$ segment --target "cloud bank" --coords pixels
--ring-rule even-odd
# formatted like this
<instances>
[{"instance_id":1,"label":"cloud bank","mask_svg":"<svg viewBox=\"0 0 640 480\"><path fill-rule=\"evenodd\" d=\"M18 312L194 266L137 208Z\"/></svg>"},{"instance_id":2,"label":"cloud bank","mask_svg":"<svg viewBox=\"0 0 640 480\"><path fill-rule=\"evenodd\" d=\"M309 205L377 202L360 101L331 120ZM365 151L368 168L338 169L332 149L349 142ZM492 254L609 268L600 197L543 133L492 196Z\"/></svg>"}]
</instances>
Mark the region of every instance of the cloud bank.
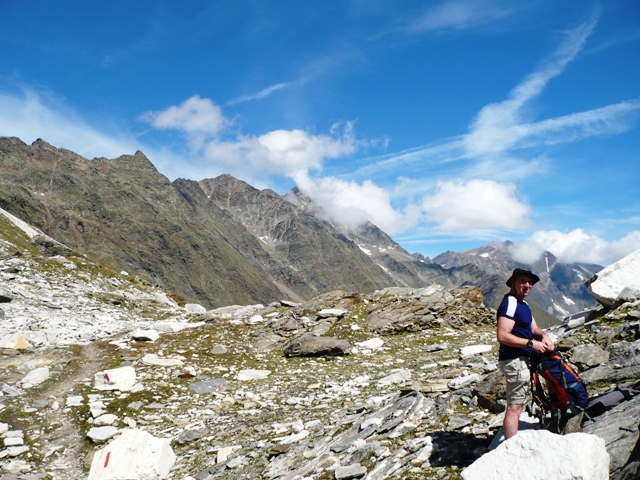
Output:
<instances>
[{"instance_id":1,"label":"cloud bank","mask_svg":"<svg viewBox=\"0 0 640 480\"><path fill-rule=\"evenodd\" d=\"M576 229L568 232L552 231L537 231L526 241L513 245L511 252L515 259L524 263L532 263L540 258L544 251L549 251L561 261L567 263L576 263L576 262L597 264L606 266L640 249L640 231L635 231L618 240L608 241L598 236L586 233L583 229Z\"/></svg>"}]
</instances>

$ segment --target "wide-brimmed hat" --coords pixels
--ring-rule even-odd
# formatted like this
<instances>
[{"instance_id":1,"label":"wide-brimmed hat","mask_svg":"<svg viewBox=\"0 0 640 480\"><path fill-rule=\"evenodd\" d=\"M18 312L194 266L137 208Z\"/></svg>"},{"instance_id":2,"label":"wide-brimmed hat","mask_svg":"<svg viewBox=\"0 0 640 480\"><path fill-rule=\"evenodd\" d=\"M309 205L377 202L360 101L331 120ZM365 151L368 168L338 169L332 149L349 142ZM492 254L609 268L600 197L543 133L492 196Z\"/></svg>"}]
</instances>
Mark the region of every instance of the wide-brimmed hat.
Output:
<instances>
[{"instance_id":1,"label":"wide-brimmed hat","mask_svg":"<svg viewBox=\"0 0 640 480\"><path fill-rule=\"evenodd\" d=\"M540 279L537 275L531 272L531 270L527 269L519 268L515 268L517 269L514 269L510 278L506 281L506 285L510 287L512 286L512 281L517 277L523 275L527 275L533 278L533 284L531 285L535 285Z\"/></svg>"}]
</instances>

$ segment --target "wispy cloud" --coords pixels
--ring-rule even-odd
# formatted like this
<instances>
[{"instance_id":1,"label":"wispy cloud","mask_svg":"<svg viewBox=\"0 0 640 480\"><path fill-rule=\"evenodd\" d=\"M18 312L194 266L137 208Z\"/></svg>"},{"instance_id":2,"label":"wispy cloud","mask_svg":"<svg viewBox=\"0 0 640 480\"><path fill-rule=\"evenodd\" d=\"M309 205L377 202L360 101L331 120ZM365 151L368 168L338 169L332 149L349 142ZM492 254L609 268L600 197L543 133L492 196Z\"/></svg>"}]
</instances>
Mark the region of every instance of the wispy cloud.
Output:
<instances>
[{"instance_id":1,"label":"wispy cloud","mask_svg":"<svg viewBox=\"0 0 640 480\"><path fill-rule=\"evenodd\" d=\"M141 145L125 132L107 133L93 126L74 111L67 107L64 101L48 92L22 86L19 91L0 91L0 131L3 136L16 136L26 142L33 142L39 137L52 144L73 150L79 154L90 158L98 156L111 157L119 156L125 153L134 153Z\"/></svg>"},{"instance_id":2,"label":"wispy cloud","mask_svg":"<svg viewBox=\"0 0 640 480\"><path fill-rule=\"evenodd\" d=\"M227 102L226 105L229 106L237 104L256 100L260 100L267 97L276 92L283 89L299 84L301 82L282 82L284 83L279 83L269 86L258 92L253 94L247 94L236 97Z\"/></svg>"},{"instance_id":3,"label":"wispy cloud","mask_svg":"<svg viewBox=\"0 0 640 480\"><path fill-rule=\"evenodd\" d=\"M410 24L406 30L410 33L418 33L431 32L443 30L457 30L469 28L503 18L512 14L512 10L500 7L495 1L471 0L450 0L426 11L423 15Z\"/></svg>"},{"instance_id":4,"label":"wispy cloud","mask_svg":"<svg viewBox=\"0 0 640 480\"><path fill-rule=\"evenodd\" d=\"M471 130L465 139L465 146L470 156L478 156L503 152L512 148L529 135L532 130L540 132L540 128L535 129L523 118L525 105L533 99L540 95L550 80L562 73L566 67L578 54L593 31L599 18L595 13L590 19L568 33L565 40L551 57L510 92L507 99L501 102L487 105L481 109L471 124ZM554 124L559 127L560 122Z\"/></svg>"},{"instance_id":5,"label":"wispy cloud","mask_svg":"<svg viewBox=\"0 0 640 480\"><path fill-rule=\"evenodd\" d=\"M537 121L527 117L528 105L542 94L549 82L563 72L569 63L578 56L598 22L599 15L596 11L588 20L566 34L565 39L554 53L510 92L504 101L485 105L472 120L468 133L374 159L357 171L357 175L374 175L407 165L420 164L422 168L428 170L430 166L462 161L470 164L466 171L469 176L478 177L490 172L497 162L510 162L521 179L531 173L540 171L531 161L514 158L515 151L547 145L573 142L596 136L603 136L621 133L633 127L640 111L640 99L631 99L597 108ZM539 162L540 154L537 158L533 162Z\"/></svg>"}]
</instances>

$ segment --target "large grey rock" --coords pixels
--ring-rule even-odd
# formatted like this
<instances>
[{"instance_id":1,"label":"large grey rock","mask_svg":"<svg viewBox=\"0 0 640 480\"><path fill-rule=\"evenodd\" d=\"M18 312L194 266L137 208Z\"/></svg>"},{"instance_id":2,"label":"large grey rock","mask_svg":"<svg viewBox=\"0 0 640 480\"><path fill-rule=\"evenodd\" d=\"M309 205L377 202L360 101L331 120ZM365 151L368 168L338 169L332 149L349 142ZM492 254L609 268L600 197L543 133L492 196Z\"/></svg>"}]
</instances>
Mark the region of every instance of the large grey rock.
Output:
<instances>
[{"instance_id":1,"label":"large grey rock","mask_svg":"<svg viewBox=\"0 0 640 480\"><path fill-rule=\"evenodd\" d=\"M602 304L611 307L623 301L628 301L631 297L640 298L640 249L600 271L586 283L588 291ZM623 298L620 297L624 290Z\"/></svg>"},{"instance_id":2,"label":"large grey rock","mask_svg":"<svg viewBox=\"0 0 640 480\"><path fill-rule=\"evenodd\" d=\"M288 357L302 357L325 356L339 356L350 355L352 348L350 344L347 340L338 339L331 337L318 337L311 335L305 335L292 340L285 349L284 354Z\"/></svg>"},{"instance_id":3,"label":"large grey rock","mask_svg":"<svg viewBox=\"0 0 640 480\"><path fill-rule=\"evenodd\" d=\"M48 366L44 366L35 369L31 371L23 378L21 382L24 389L29 388L37 386L44 382L49 378L50 374L49 368Z\"/></svg>"},{"instance_id":4,"label":"large grey rock","mask_svg":"<svg viewBox=\"0 0 640 480\"><path fill-rule=\"evenodd\" d=\"M605 413L599 416L592 422L584 423L583 432L596 435L604 440L611 459L610 468L612 475L624 468L631 459L631 455L640 440L639 432L640 424L640 395L630 400L622 403ZM639 478L635 476L626 478Z\"/></svg>"},{"instance_id":5,"label":"large grey rock","mask_svg":"<svg viewBox=\"0 0 640 480\"><path fill-rule=\"evenodd\" d=\"M619 368L613 368L607 365L599 366L580 373L581 379L588 385L603 381L606 381L610 383L618 383L639 378L640 378L640 365L635 365Z\"/></svg>"},{"instance_id":6,"label":"large grey rock","mask_svg":"<svg viewBox=\"0 0 640 480\"><path fill-rule=\"evenodd\" d=\"M461 473L463 480L577 480L607 480L609 476L609 456L602 438L584 433L574 433L562 436L543 430L527 430L520 432L474 462Z\"/></svg>"},{"instance_id":7,"label":"large grey rock","mask_svg":"<svg viewBox=\"0 0 640 480\"><path fill-rule=\"evenodd\" d=\"M93 442L97 444L104 443L118 434L120 431L117 427L113 426L98 426L96 427L92 427L87 433L87 438Z\"/></svg>"},{"instance_id":8,"label":"large grey rock","mask_svg":"<svg viewBox=\"0 0 640 480\"><path fill-rule=\"evenodd\" d=\"M343 466L336 468L334 475L336 480L350 480L357 479L363 477L367 472L367 468L359 464Z\"/></svg>"},{"instance_id":9,"label":"large grey rock","mask_svg":"<svg viewBox=\"0 0 640 480\"><path fill-rule=\"evenodd\" d=\"M177 441L180 445L197 440L201 438L207 434L207 430L203 429L192 429L190 430L186 430L180 433L178 437Z\"/></svg>"},{"instance_id":10,"label":"large grey rock","mask_svg":"<svg viewBox=\"0 0 640 480\"><path fill-rule=\"evenodd\" d=\"M609 352L596 345L580 345L573 350L570 360L581 368L588 368L600 365L607 362L610 356Z\"/></svg>"},{"instance_id":11,"label":"large grey rock","mask_svg":"<svg viewBox=\"0 0 640 480\"><path fill-rule=\"evenodd\" d=\"M12 301L13 297L9 291L5 289L0 287L0 303L7 303Z\"/></svg>"}]
</instances>

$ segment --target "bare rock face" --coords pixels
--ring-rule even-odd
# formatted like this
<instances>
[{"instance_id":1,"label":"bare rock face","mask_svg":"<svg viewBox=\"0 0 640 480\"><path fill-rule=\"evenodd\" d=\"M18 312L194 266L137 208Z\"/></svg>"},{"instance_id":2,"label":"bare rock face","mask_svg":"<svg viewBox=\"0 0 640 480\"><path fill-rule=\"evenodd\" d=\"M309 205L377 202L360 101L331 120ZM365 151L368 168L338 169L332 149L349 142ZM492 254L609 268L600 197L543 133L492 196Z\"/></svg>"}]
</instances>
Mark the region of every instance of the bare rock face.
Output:
<instances>
[{"instance_id":1,"label":"bare rock face","mask_svg":"<svg viewBox=\"0 0 640 480\"><path fill-rule=\"evenodd\" d=\"M583 432L595 435L603 439L607 446L611 461L610 469L612 473L618 474L624 469L631 469L635 466L635 475L640 474L640 467L637 449L640 441L640 395L619 405L598 417L597 421L584 423ZM635 478L631 476L625 478Z\"/></svg>"}]
</instances>

